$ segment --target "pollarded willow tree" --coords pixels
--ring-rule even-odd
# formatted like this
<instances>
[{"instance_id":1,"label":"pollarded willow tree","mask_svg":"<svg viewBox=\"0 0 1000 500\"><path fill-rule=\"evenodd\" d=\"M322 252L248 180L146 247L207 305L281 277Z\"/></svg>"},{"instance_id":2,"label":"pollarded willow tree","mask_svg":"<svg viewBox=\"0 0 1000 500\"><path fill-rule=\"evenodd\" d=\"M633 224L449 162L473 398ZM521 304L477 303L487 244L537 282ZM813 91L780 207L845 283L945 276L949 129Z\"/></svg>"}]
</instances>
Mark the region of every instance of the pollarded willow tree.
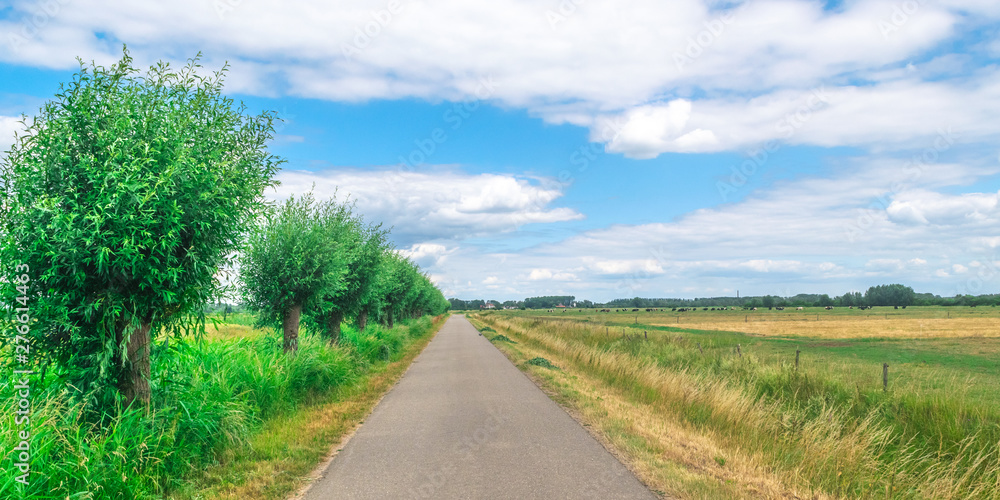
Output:
<instances>
[{"instance_id":1,"label":"pollarded willow tree","mask_svg":"<svg viewBox=\"0 0 1000 500\"><path fill-rule=\"evenodd\" d=\"M380 261L388 250L386 239L387 231L383 229L380 224L366 224L360 216L350 214L350 216L333 218L328 223L330 237L337 239L343 244L343 253L348 259L348 268L343 278L342 287L328 291L318 296L310 309L310 315L331 344L338 343L341 331L341 325L346 318L358 318L367 314L365 306L379 282ZM362 330L365 320L354 319Z\"/></svg>"},{"instance_id":2,"label":"pollarded willow tree","mask_svg":"<svg viewBox=\"0 0 1000 500\"><path fill-rule=\"evenodd\" d=\"M111 67L83 66L33 120L25 120L26 131L18 137L0 169L0 220L3 230L0 258L8 275L16 264L28 266L30 310L36 320L29 333L35 352L59 363L68 383L106 405L115 400L115 387L128 404L150 400L150 344L158 334L178 335L205 327L201 308L218 290L217 271L226 266L264 205L263 197L281 161L267 151L266 144L274 135L273 113L249 116L222 93L225 68L208 76L199 76L198 56L177 72L161 62L141 75L125 50L123 58Z\"/></svg>"},{"instance_id":3,"label":"pollarded willow tree","mask_svg":"<svg viewBox=\"0 0 1000 500\"><path fill-rule=\"evenodd\" d=\"M426 276L421 273L419 267L412 261L396 252L387 252L382 260L379 303L381 320L384 325L391 328L398 319L415 318L425 314L442 314L450 305L441 293Z\"/></svg>"},{"instance_id":4,"label":"pollarded willow tree","mask_svg":"<svg viewBox=\"0 0 1000 500\"><path fill-rule=\"evenodd\" d=\"M250 235L247 247L240 259L240 279L246 304L259 313L258 320L261 326L281 325L285 352L297 351L300 321L304 306L311 305L320 297L340 294L346 286L344 277L347 272L353 250L344 238L350 228L346 223L336 227L336 220L347 220L351 218L350 209L331 200L318 202L310 191L298 198L292 196L279 206L272 208Z\"/></svg>"}]
</instances>

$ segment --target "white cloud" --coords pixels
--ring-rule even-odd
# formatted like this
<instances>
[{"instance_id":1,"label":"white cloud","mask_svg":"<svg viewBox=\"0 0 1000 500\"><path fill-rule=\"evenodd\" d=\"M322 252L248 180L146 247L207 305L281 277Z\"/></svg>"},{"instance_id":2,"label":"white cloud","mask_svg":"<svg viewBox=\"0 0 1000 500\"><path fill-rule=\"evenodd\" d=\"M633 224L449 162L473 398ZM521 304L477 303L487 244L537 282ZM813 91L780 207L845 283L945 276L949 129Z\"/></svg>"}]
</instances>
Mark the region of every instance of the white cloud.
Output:
<instances>
[{"instance_id":1,"label":"white cloud","mask_svg":"<svg viewBox=\"0 0 1000 500\"><path fill-rule=\"evenodd\" d=\"M660 274L664 272L662 267L656 260L650 259L635 259L631 260L599 260L592 263L589 267L598 274L609 275L619 275L640 272L652 274Z\"/></svg>"},{"instance_id":2,"label":"white cloud","mask_svg":"<svg viewBox=\"0 0 1000 500\"><path fill-rule=\"evenodd\" d=\"M356 200L358 209L371 220L382 221L393 229L394 238L407 244L424 243L439 239L451 239L513 231L526 224L559 222L581 219L583 215L569 208L551 206L563 193L563 187L549 179L534 180L505 175L491 174L468 175L456 170L443 170L431 172L412 172L401 169L389 170L340 169L321 172L283 171L277 175L282 184L272 196L282 199L293 193L306 193L314 184L317 197L331 197L336 191L338 197Z\"/></svg>"},{"instance_id":3,"label":"white cloud","mask_svg":"<svg viewBox=\"0 0 1000 500\"><path fill-rule=\"evenodd\" d=\"M445 273L456 276L470 275L481 281L488 276L507 277L511 291L495 290L499 298L520 298L533 295L570 294L599 301L617 297L670 295L701 296L737 289L744 295L792 295L805 292L837 294L885 283L902 282L919 290L953 296L966 267L953 262L996 262L996 247L989 247L1000 220L955 216L949 219L951 225L915 225L894 219L888 212L894 200L913 199L915 193L933 193L942 199L989 198L992 193L943 194L946 190L997 174L997 167L956 164L936 165L915 176L903 175L897 162L865 161L824 177L809 177L783 182L753 193L741 202L693 211L670 222L611 226L512 253L497 254L471 247L451 256ZM454 287L455 296L476 296L478 287ZM989 286L1000 289L1000 276Z\"/></svg>"},{"instance_id":4,"label":"white cloud","mask_svg":"<svg viewBox=\"0 0 1000 500\"><path fill-rule=\"evenodd\" d=\"M554 272L550 269L532 269L528 277L529 280L536 281L542 280L543 281L570 281L578 279L575 274L567 272Z\"/></svg>"},{"instance_id":5,"label":"white cloud","mask_svg":"<svg viewBox=\"0 0 1000 500\"><path fill-rule=\"evenodd\" d=\"M694 152L740 149L770 138L801 144L885 147L933 136L939 126L953 125L968 141L1000 136L996 115L1000 108L1000 86L995 68L973 77L921 57L967 27L998 19L1000 11L988 2L922 2L916 11L899 18L897 0L852 1L828 12L820 2L801 0L761 0L720 8L717 2L692 0L581 4L552 23L557 4L510 0L480 3L405 1L394 11L362 1L278 3L186 0L154 4L122 1L74 0L46 15L36 2L16 2L0 28L3 39L18 41L0 54L0 61L46 67L74 68L76 56L106 64L118 58L119 40L127 43L141 66L167 56L177 63L203 49L208 68L230 60L229 91L265 95L282 94L347 101L410 98L463 100L482 98L482 77L493 79L496 88L484 96L505 106L524 108L547 120L593 127L610 115L623 119L620 137L607 136L609 150L644 159L666 151ZM826 84L830 103L790 136L781 119L800 110L799 96Z\"/></svg>"},{"instance_id":6,"label":"white cloud","mask_svg":"<svg viewBox=\"0 0 1000 500\"><path fill-rule=\"evenodd\" d=\"M963 225L970 223L980 223L995 224L1000 223L1000 209L998 205L1000 193L972 193L956 195L950 195L923 190L912 190L897 196L886 210L893 221L908 224Z\"/></svg>"},{"instance_id":7,"label":"white cloud","mask_svg":"<svg viewBox=\"0 0 1000 500\"><path fill-rule=\"evenodd\" d=\"M0 116L0 155L4 155L6 151L8 151L13 143L15 138L15 133L20 132L23 128L22 124L18 122L22 119L17 117Z\"/></svg>"},{"instance_id":8,"label":"white cloud","mask_svg":"<svg viewBox=\"0 0 1000 500\"><path fill-rule=\"evenodd\" d=\"M422 267L437 266L443 265L447 259L448 255L457 250L457 248L450 249L444 245L432 243L421 243L412 245L409 249L403 249L398 252L402 255L409 258Z\"/></svg>"}]
</instances>

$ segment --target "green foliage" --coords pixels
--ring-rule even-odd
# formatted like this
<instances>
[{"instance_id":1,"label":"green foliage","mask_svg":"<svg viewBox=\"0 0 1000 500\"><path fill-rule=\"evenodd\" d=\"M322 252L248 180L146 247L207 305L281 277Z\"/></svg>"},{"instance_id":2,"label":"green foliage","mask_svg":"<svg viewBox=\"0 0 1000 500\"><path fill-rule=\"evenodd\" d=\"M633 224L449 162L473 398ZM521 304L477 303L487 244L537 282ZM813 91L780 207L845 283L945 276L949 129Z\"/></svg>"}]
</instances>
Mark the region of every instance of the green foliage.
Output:
<instances>
[{"instance_id":1,"label":"green foliage","mask_svg":"<svg viewBox=\"0 0 1000 500\"><path fill-rule=\"evenodd\" d=\"M361 217L352 213L350 205L340 204L340 210L325 219L323 224L329 238L340 242L340 252L347 262L347 268L340 287L326 290L317 296L306 312L308 318L331 340L336 340L340 333L340 324L346 318L357 318L365 309L378 306L377 292L380 281L380 264L389 248L386 238L388 231L382 229L380 224L366 224Z\"/></svg>"},{"instance_id":2,"label":"green foliage","mask_svg":"<svg viewBox=\"0 0 1000 500\"><path fill-rule=\"evenodd\" d=\"M230 263L230 256L240 245L246 228L263 206L262 197L281 161L267 152L266 143L273 135L273 115L266 113L251 118L221 94L224 69L208 77L197 75L197 57L177 73L164 63L156 64L142 77L126 52L121 61L108 68L83 66L33 120L25 119L26 131L18 137L0 170L0 221L3 238L0 255L8 276L14 264L26 264L32 315L37 322L30 328L33 351L63 365L67 383L82 391L102 390L121 382L124 359L122 333L143 324L152 325L152 335L167 331L177 335L205 325L199 308L218 292L217 271ZM4 303L11 305L20 294L10 285L3 292ZM106 393L102 399L109 405L114 395Z\"/></svg>"},{"instance_id":3,"label":"green foliage","mask_svg":"<svg viewBox=\"0 0 1000 500\"><path fill-rule=\"evenodd\" d=\"M240 278L245 300L248 306L259 313L260 325L275 326L279 324L290 307L304 304L316 297L326 294L335 295L345 288L343 279L347 271L350 258L346 244L330 236L328 224L330 219L341 217L345 208L332 201L317 202L311 192L299 197L291 196L282 205L268 209L266 216L251 234L247 247L241 258Z\"/></svg>"},{"instance_id":4,"label":"green foliage","mask_svg":"<svg viewBox=\"0 0 1000 500\"><path fill-rule=\"evenodd\" d=\"M531 309L547 309L562 305L570 308L575 299L575 296L542 296L540 297L530 297L525 299L523 303L524 307Z\"/></svg>"},{"instance_id":5,"label":"green foliage","mask_svg":"<svg viewBox=\"0 0 1000 500\"><path fill-rule=\"evenodd\" d=\"M154 350L154 396L149 414L137 407L109 409L102 421L94 422L86 402L70 399L63 386L51 379L45 387L32 387L34 402L32 417L32 473L30 486L25 489L13 482L13 474L0 484L0 498L64 499L69 498L124 498L147 499L168 497L171 490L182 486L201 467L216 462L225 450L247 450L249 439L266 420L278 414L295 410L300 405L323 397L388 359L397 360L414 341L432 331L431 318L425 317L391 330L374 327L359 335L349 328L339 346L332 349L317 335L304 335L295 357L281 354L281 339L272 334L250 339L231 339L160 344ZM14 398L1 398L0 409L0 445L7 451L17 446ZM11 393L9 378L0 379L0 390Z\"/></svg>"},{"instance_id":6,"label":"green foliage","mask_svg":"<svg viewBox=\"0 0 1000 500\"><path fill-rule=\"evenodd\" d=\"M559 369L545 358L541 357L536 357L524 362L529 365L537 366L548 369Z\"/></svg>"},{"instance_id":7,"label":"green foliage","mask_svg":"<svg viewBox=\"0 0 1000 500\"><path fill-rule=\"evenodd\" d=\"M865 292L865 301L866 305L877 306L906 306L913 305L915 298L914 290L910 287L899 284L872 286Z\"/></svg>"}]
</instances>

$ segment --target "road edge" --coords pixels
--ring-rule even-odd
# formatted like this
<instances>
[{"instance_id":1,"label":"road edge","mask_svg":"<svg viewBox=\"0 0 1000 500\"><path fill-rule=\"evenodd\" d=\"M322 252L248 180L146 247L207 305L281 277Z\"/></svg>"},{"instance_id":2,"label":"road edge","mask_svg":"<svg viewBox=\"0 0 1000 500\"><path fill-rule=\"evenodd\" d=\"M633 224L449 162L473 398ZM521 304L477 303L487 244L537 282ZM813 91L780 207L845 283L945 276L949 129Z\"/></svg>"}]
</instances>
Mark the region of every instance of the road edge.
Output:
<instances>
[{"instance_id":1,"label":"road edge","mask_svg":"<svg viewBox=\"0 0 1000 500\"><path fill-rule=\"evenodd\" d=\"M306 483L289 496L285 496L286 500L301 500L308 492L324 475L340 452L357 432L375 409L390 392L395 389L401 379L408 373L417 357L422 353L439 332L443 326L451 317L451 313L446 313L429 335L415 343L414 347L406 356L394 363L405 364L405 368L393 377L379 396L349 430L345 432L337 442L332 443L329 454L307 475L302 478Z\"/></svg>"}]
</instances>

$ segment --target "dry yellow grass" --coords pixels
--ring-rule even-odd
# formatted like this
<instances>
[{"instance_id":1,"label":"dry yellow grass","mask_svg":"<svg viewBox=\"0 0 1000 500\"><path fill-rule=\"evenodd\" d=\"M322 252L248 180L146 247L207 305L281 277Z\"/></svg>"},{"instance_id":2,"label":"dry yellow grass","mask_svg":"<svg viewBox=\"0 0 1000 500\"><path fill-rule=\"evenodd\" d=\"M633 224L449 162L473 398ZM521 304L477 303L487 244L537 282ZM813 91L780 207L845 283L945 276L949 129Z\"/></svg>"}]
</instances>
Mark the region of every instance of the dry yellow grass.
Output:
<instances>
[{"instance_id":1,"label":"dry yellow grass","mask_svg":"<svg viewBox=\"0 0 1000 500\"><path fill-rule=\"evenodd\" d=\"M937 338L1000 337L1000 321L990 317L968 318L907 318L875 316L865 317L842 316L826 318L821 316L819 320L802 317L798 319L789 319L769 317L750 317L749 321L722 316L705 315L701 317L684 317L679 321L656 321L648 324L666 326L737 332L770 336L828 338L846 339L857 338Z\"/></svg>"},{"instance_id":2,"label":"dry yellow grass","mask_svg":"<svg viewBox=\"0 0 1000 500\"><path fill-rule=\"evenodd\" d=\"M532 347L526 342L515 346L500 342L499 347L517 364L528 370L534 380L548 392L570 405L573 415L583 424L598 432L598 437L614 454L627 463L640 479L653 490L669 498L674 497L713 500L720 498L756 499L761 498L803 498L803 490L789 487L780 476L757 464L754 458L737 450L725 449L717 440L717 436L696 430L663 416L672 412L664 399L655 404L638 402L620 390L581 370L574 369L574 361L559 351ZM520 363L536 356L545 357L564 370L552 371ZM520 341L527 340L523 335L514 334ZM823 494L811 498L829 498ZM673 384L678 380L659 382Z\"/></svg>"},{"instance_id":3,"label":"dry yellow grass","mask_svg":"<svg viewBox=\"0 0 1000 500\"><path fill-rule=\"evenodd\" d=\"M957 459L942 460L921 450L900 450L895 461L887 463L878 459L894 436L890 427L875 412L857 421L838 407L824 405L820 415L811 416L782 406L778 401L764 402L739 385L695 371L661 366L654 359L632 356L629 342L620 343L623 335L643 340L643 330L627 328L608 339L604 325L548 319L521 318L502 315L480 315L480 320L520 343L498 346L517 362L535 356L545 357L564 370L560 372L525 366L546 387L568 404L628 461L640 477L654 489L687 498L827 498L845 498L837 492L851 491L866 498L934 498L983 497L993 486L976 482ZM750 363L759 377L779 376L788 367L761 365L751 354L743 360L730 356L718 361L726 367ZM968 449L977 440L974 434L963 441L962 455L979 464L996 462L993 451ZM853 318L841 324L875 322L873 318ZM824 492L814 491L809 484L823 484ZM823 375L811 370L804 377L818 377ZM988 465L991 479L998 473ZM674 342L661 335L659 342ZM699 417L707 410L708 422Z\"/></svg>"},{"instance_id":4,"label":"dry yellow grass","mask_svg":"<svg viewBox=\"0 0 1000 500\"><path fill-rule=\"evenodd\" d=\"M210 340L221 339L232 339L255 338L264 333L262 330L256 329L248 326L233 324L226 324L214 325L210 323L206 325L206 338Z\"/></svg>"}]
</instances>

